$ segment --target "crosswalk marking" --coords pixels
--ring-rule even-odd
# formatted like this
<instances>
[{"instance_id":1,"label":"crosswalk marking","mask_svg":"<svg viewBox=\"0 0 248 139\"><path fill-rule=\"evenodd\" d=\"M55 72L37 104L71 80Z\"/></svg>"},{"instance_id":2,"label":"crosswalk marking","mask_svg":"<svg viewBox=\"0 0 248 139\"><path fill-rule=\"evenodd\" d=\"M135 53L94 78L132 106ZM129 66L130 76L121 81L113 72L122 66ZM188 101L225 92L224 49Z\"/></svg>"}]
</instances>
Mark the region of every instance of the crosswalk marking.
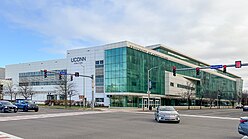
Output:
<instances>
[{"instance_id":1,"label":"crosswalk marking","mask_svg":"<svg viewBox=\"0 0 248 139\"><path fill-rule=\"evenodd\" d=\"M184 114L180 114L181 117L188 117L203 118L208 118L215 119L230 120L240 120L240 118L225 117L212 116L198 115L194 115ZM153 112L133 112L135 113L142 114L140 113L145 114L153 114Z\"/></svg>"},{"instance_id":2,"label":"crosswalk marking","mask_svg":"<svg viewBox=\"0 0 248 139\"><path fill-rule=\"evenodd\" d=\"M24 139L19 137L9 134L8 134L4 132L1 132L0 130L0 139Z\"/></svg>"},{"instance_id":3,"label":"crosswalk marking","mask_svg":"<svg viewBox=\"0 0 248 139\"><path fill-rule=\"evenodd\" d=\"M87 112L75 112L63 113L49 114L45 114L31 115L17 116L5 117L1 117L0 122L9 121L21 120L36 119L46 118L59 117L69 116L84 115L91 114L106 113L113 112L111 111L89 111Z\"/></svg>"},{"instance_id":4,"label":"crosswalk marking","mask_svg":"<svg viewBox=\"0 0 248 139\"><path fill-rule=\"evenodd\" d=\"M197 115L193 115L181 114L180 116L190 117L203 118L207 118L216 119L229 120L240 120L240 118L234 118L228 117L224 117L210 116Z\"/></svg>"}]
</instances>

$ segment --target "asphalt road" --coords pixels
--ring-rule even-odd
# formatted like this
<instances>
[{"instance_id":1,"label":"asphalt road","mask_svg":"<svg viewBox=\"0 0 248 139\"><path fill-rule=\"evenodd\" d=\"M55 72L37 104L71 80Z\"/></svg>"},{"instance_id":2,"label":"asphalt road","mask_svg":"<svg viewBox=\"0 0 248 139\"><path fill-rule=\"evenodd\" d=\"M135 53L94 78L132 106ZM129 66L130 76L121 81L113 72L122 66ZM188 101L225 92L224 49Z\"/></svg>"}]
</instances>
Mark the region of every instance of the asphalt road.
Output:
<instances>
[{"instance_id":1,"label":"asphalt road","mask_svg":"<svg viewBox=\"0 0 248 139\"><path fill-rule=\"evenodd\" d=\"M104 113L100 112L93 114L89 114L92 112L82 112L78 115L72 116L61 116L49 118L43 117L48 113L52 114L61 113L72 113L75 111L55 110L50 110L44 109L37 113L33 112L23 113L25 112L21 112L17 115L23 115L30 116L30 119L26 120L20 120L0 122L0 131L14 135L22 138L29 139L100 139L98 138L107 139L240 139L243 137L238 134L237 129L239 122L238 118L242 115L248 115L240 110L225 109L219 110L190 110L178 111L183 115L213 116L218 117L232 117L238 119L230 119L206 118L185 116L181 116L181 121L179 124L173 123L158 123L154 120L153 113L149 112L145 113L133 112L118 112L116 111ZM0 113L0 120L9 117L14 118L15 113ZM36 115L41 115L40 118L31 119ZM5 116L11 114L11 116Z\"/></svg>"}]
</instances>

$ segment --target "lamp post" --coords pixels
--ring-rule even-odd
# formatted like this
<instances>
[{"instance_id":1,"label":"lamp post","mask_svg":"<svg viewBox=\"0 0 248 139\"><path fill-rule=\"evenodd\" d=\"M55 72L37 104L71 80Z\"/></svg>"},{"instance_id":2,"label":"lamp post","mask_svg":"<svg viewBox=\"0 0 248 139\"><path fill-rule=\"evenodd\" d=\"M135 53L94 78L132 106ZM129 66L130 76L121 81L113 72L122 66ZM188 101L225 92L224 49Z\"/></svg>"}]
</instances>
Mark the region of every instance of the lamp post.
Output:
<instances>
[{"instance_id":1,"label":"lamp post","mask_svg":"<svg viewBox=\"0 0 248 139\"><path fill-rule=\"evenodd\" d=\"M148 87L147 87L148 101L148 108L149 110L150 102L150 71L153 69L157 68L158 66L154 67L153 67L149 69L148 70L148 78L147 83Z\"/></svg>"},{"instance_id":2,"label":"lamp post","mask_svg":"<svg viewBox=\"0 0 248 139\"><path fill-rule=\"evenodd\" d=\"M85 78L83 78L83 97L84 95L83 100L83 106L86 107L86 93L85 82ZM85 66L80 64L80 66L84 67L83 68L83 75L85 75ZM81 105L81 102L80 103Z\"/></svg>"}]
</instances>

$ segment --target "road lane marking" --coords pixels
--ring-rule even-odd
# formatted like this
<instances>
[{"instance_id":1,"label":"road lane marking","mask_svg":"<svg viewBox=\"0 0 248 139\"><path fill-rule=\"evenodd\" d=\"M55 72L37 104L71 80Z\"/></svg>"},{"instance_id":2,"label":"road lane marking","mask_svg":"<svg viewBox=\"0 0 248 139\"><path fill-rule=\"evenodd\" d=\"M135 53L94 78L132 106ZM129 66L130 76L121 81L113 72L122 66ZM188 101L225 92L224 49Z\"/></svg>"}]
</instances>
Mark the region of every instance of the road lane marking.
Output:
<instances>
[{"instance_id":1,"label":"road lane marking","mask_svg":"<svg viewBox=\"0 0 248 139\"><path fill-rule=\"evenodd\" d=\"M47 114L30 115L17 116L5 117L1 117L0 122L9 121L22 120L37 119L48 118L57 117L72 116L83 115L94 114L105 113L109 113L113 111L89 111L87 112L73 112L63 113Z\"/></svg>"},{"instance_id":2,"label":"road lane marking","mask_svg":"<svg viewBox=\"0 0 248 139\"><path fill-rule=\"evenodd\" d=\"M24 139L7 133L3 132L0 131L0 139Z\"/></svg>"},{"instance_id":3,"label":"road lane marking","mask_svg":"<svg viewBox=\"0 0 248 139\"><path fill-rule=\"evenodd\" d=\"M188 117L203 118L217 119L228 120L240 120L240 118L225 117L212 116L198 115L194 115L184 114L180 114L181 117ZM153 114L153 112L133 112L139 114L141 113L142 114Z\"/></svg>"},{"instance_id":4,"label":"road lane marking","mask_svg":"<svg viewBox=\"0 0 248 139\"><path fill-rule=\"evenodd\" d=\"M240 120L240 118L225 117L209 116L197 115L180 114L180 116L186 117L190 117L203 118L217 119L228 120Z\"/></svg>"}]
</instances>

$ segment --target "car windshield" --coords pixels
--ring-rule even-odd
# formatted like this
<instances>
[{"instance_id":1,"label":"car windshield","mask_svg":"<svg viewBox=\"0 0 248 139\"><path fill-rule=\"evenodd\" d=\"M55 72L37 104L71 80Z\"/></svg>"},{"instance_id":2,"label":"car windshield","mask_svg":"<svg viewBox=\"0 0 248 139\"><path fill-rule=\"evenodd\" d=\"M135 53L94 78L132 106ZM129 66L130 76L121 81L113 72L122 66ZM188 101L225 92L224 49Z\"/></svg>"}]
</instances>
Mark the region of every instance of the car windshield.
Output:
<instances>
[{"instance_id":1,"label":"car windshield","mask_svg":"<svg viewBox=\"0 0 248 139\"><path fill-rule=\"evenodd\" d=\"M12 103L5 101L0 103L4 104L2 105L12 105Z\"/></svg>"},{"instance_id":2,"label":"car windshield","mask_svg":"<svg viewBox=\"0 0 248 139\"><path fill-rule=\"evenodd\" d=\"M159 110L162 111L174 111L176 110L172 107L160 107Z\"/></svg>"}]
</instances>

